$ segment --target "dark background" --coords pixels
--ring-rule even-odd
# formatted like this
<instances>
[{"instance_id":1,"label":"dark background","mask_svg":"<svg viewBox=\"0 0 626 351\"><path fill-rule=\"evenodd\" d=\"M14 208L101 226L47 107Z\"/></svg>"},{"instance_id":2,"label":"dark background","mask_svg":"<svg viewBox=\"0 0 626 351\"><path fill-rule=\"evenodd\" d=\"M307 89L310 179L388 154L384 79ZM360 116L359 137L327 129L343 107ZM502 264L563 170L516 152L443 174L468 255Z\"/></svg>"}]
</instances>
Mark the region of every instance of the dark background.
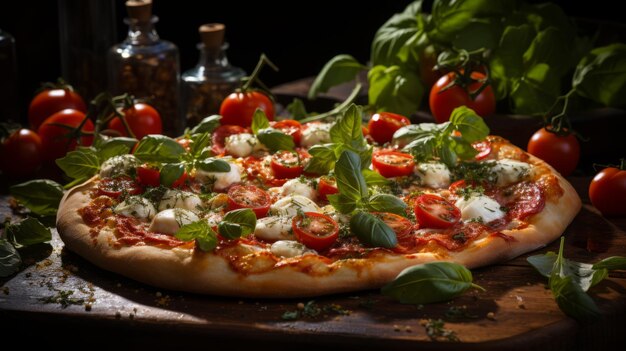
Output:
<instances>
[{"instance_id":1,"label":"dark background","mask_svg":"<svg viewBox=\"0 0 626 351\"><path fill-rule=\"evenodd\" d=\"M410 1L379 1L329 0L278 2L258 1L246 3L240 1L154 0L154 12L160 19L157 28L161 38L174 42L181 51L181 71L193 68L199 56L195 47L198 40L197 29L200 24L211 22L221 22L227 25L226 39L230 44L228 56L233 64L241 67L250 72L263 51L281 68L279 73L268 71L262 75L263 80L271 86L316 74L327 60L339 53L351 54L363 63L369 58L369 47L375 31L394 13L402 10ZM30 99L41 82L54 80L61 75L58 9L57 1L46 0L13 2L10 11L5 8L0 13L0 28L13 34L16 40L19 82L18 99L19 113L23 119ZM589 2L557 1L570 16L623 22L623 12L616 9L618 2L606 0ZM117 35L116 42L124 40L127 28L122 22L126 14L123 0L67 0L75 3L93 1L114 1Z\"/></svg>"}]
</instances>

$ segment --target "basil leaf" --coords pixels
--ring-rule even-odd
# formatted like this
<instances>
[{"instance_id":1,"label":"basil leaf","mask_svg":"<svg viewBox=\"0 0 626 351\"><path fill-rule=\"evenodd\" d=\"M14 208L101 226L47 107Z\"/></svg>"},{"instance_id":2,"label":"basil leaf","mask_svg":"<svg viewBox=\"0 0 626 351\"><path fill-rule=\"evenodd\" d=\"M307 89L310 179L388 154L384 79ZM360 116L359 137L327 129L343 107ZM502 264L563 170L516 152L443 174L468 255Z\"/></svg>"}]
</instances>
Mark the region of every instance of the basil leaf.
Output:
<instances>
[{"instance_id":1,"label":"basil leaf","mask_svg":"<svg viewBox=\"0 0 626 351\"><path fill-rule=\"evenodd\" d=\"M304 104L302 100L298 98L294 98L291 103L287 105L286 109L294 120L299 120L304 118L307 117L308 113Z\"/></svg>"},{"instance_id":2,"label":"basil leaf","mask_svg":"<svg viewBox=\"0 0 626 351\"><path fill-rule=\"evenodd\" d=\"M562 260L561 273L566 276L571 277L573 283L579 286L583 291L587 291L590 287L594 286L608 276L608 271L602 268L596 269L593 265L574 261L563 258ZM527 260L540 274L549 279L558 256L555 252L549 252L543 255L536 255L528 257Z\"/></svg>"},{"instance_id":3,"label":"basil leaf","mask_svg":"<svg viewBox=\"0 0 626 351\"><path fill-rule=\"evenodd\" d=\"M251 129L255 135L256 134L260 131L260 130L268 128L270 128L270 124L268 119L264 111L259 108L257 108L254 113L253 118L251 124Z\"/></svg>"},{"instance_id":4,"label":"basil leaf","mask_svg":"<svg viewBox=\"0 0 626 351\"><path fill-rule=\"evenodd\" d=\"M50 228L46 227L38 220L32 217L27 217L19 222L10 224L6 227L7 239L16 247L28 246L49 241L52 239Z\"/></svg>"},{"instance_id":5,"label":"basil leaf","mask_svg":"<svg viewBox=\"0 0 626 351\"><path fill-rule=\"evenodd\" d=\"M10 194L20 203L36 214L42 216L49 216L56 215L60 201L63 196L63 187L59 184L53 181L44 179L37 179L11 186L9 189Z\"/></svg>"},{"instance_id":6,"label":"basil leaf","mask_svg":"<svg viewBox=\"0 0 626 351\"><path fill-rule=\"evenodd\" d=\"M99 170L101 163L96 151L92 148L79 147L77 150L71 151L64 157L56 160L56 163L65 173L69 177L76 180L85 180L95 175Z\"/></svg>"},{"instance_id":7,"label":"basil leaf","mask_svg":"<svg viewBox=\"0 0 626 351\"><path fill-rule=\"evenodd\" d=\"M369 198L369 199L366 205L367 209L374 212L389 212L394 213L400 215L406 215L406 210L407 204L399 198L393 195L389 194L377 194Z\"/></svg>"},{"instance_id":8,"label":"basil leaf","mask_svg":"<svg viewBox=\"0 0 626 351\"><path fill-rule=\"evenodd\" d=\"M359 72L367 68L367 67L360 64L356 59L349 55L342 54L336 56L327 62L315 79L310 88L308 95L308 99L313 99L320 93L325 93L332 87L355 79Z\"/></svg>"},{"instance_id":9,"label":"basil leaf","mask_svg":"<svg viewBox=\"0 0 626 351\"><path fill-rule=\"evenodd\" d=\"M510 91L510 97L512 101L512 107L514 112L520 114L540 114L549 110L560 93L561 89L560 77L556 74L551 66L544 63L540 63L526 70L525 74L522 78L512 80Z\"/></svg>"},{"instance_id":10,"label":"basil leaf","mask_svg":"<svg viewBox=\"0 0 626 351\"><path fill-rule=\"evenodd\" d=\"M595 319L599 317L600 311L592 298L582 290L580 286L574 282L571 276L562 276L555 274L550 278L549 285L556 302L561 310L568 315L578 320Z\"/></svg>"},{"instance_id":11,"label":"basil leaf","mask_svg":"<svg viewBox=\"0 0 626 351\"><path fill-rule=\"evenodd\" d=\"M473 278L471 271L459 264L448 262L430 262L432 263L421 264L404 269L392 282L384 286L381 291L384 295L392 297L402 303L409 304L423 304L446 301L458 296L467 290L472 287L484 290L483 288L472 283Z\"/></svg>"},{"instance_id":12,"label":"basil leaf","mask_svg":"<svg viewBox=\"0 0 626 351\"><path fill-rule=\"evenodd\" d=\"M177 238L183 241L188 241L195 240L197 247L204 251L212 251L217 245L217 235L206 220L199 221L182 226L174 235Z\"/></svg>"},{"instance_id":13,"label":"basil leaf","mask_svg":"<svg viewBox=\"0 0 626 351\"><path fill-rule=\"evenodd\" d=\"M597 269L618 270L626 270L626 257L616 256L606 258L597 263L593 265L593 269Z\"/></svg>"},{"instance_id":14,"label":"basil leaf","mask_svg":"<svg viewBox=\"0 0 626 351\"><path fill-rule=\"evenodd\" d=\"M421 0L413 3L412 13L402 13L394 15L378 29L372 42L371 53L371 60L373 65L383 65L388 66L401 63L407 61L408 57L406 52L410 48L414 47L419 37L423 35L423 21L421 21Z\"/></svg>"},{"instance_id":15,"label":"basil leaf","mask_svg":"<svg viewBox=\"0 0 626 351\"><path fill-rule=\"evenodd\" d=\"M482 118L476 114L473 110L465 106L460 106L462 107L455 108L451 114L450 119L450 126L460 132L464 141L470 143L486 138L489 133L489 129Z\"/></svg>"},{"instance_id":16,"label":"basil leaf","mask_svg":"<svg viewBox=\"0 0 626 351\"><path fill-rule=\"evenodd\" d=\"M191 140L190 147L190 153L193 159L201 159L205 157L205 148L210 145L211 141L211 134L207 132L206 133L196 134L191 135L190 140Z\"/></svg>"},{"instance_id":17,"label":"basil leaf","mask_svg":"<svg viewBox=\"0 0 626 351\"><path fill-rule=\"evenodd\" d=\"M221 115L212 115L207 117L206 117L196 126L190 131L191 134L204 133L212 133L214 129L216 129L220 124Z\"/></svg>"},{"instance_id":18,"label":"basil leaf","mask_svg":"<svg viewBox=\"0 0 626 351\"><path fill-rule=\"evenodd\" d=\"M0 277L7 277L13 274L18 271L21 265L22 261L20 256L16 249L5 238L0 238Z\"/></svg>"},{"instance_id":19,"label":"basil leaf","mask_svg":"<svg viewBox=\"0 0 626 351\"><path fill-rule=\"evenodd\" d=\"M557 254L551 251L545 254L541 255L535 255L527 257L527 262L537 270L543 277L549 278L552 272L553 267L557 257Z\"/></svg>"},{"instance_id":20,"label":"basil leaf","mask_svg":"<svg viewBox=\"0 0 626 351\"><path fill-rule=\"evenodd\" d=\"M339 194L333 194L331 195L326 195L329 202L335 209L341 213L345 214L349 214L353 212L357 207L357 200L350 198L345 195Z\"/></svg>"},{"instance_id":21,"label":"basil leaf","mask_svg":"<svg viewBox=\"0 0 626 351\"><path fill-rule=\"evenodd\" d=\"M292 137L278 130L271 128L267 128L259 131L257 135L258 140L269 149L274 152L274 151L285 150L293 150L295 146L294 142Z\"/></svg>"},{"instance_id":22,"label":"basil leaf","mask_svg":"<svg viewBox=\"0 0 626 351\"><path fill-rule=\"evenodd\" d=\"M374 215L363 211L359 211L350 218L350 229L358 238L364 244L375 247L393 248L397 246L397 237L395 232L385 223L380 219Z\"/></svg>"},{"instance_id":23,"label":"basil leaf","mask_svg":"<svg viewBox=\"0 0 626 351\"><path fill-rule=\"evenodd\" d=\"M361 109L354 104L351 104L345 112L339 117L335 123L330 129L330 137L332 142L344 144L356 150L361 150L367 146L367 142L363 136L362 125Z\"/></svg>"},{"instance_id":24,"label":"basil leaf","mask_svg":"<svg viewBox=\"0 0 626 351\"><path fill-rule=\"evenodd\" d=\"M510 26L506 27L500 39L499 46L495 49L492 57L490 61L490 70L492 81L492 86L498 100L505 98L508 94L508 88L510 85L511 79L515 78L520 79L524 74L523 55L532 41L535 34L530 25L526 24L518 26Z\"/></svg>"},{"instance_id":25,"label":"basil leaf","mask_svg":"<svg viewBox=\"0 0 626 351\"><path fill-rule=\"evenodd\" d=\"M167 163L162 166L160 173L160 183L167 187L171 187L173 183L177 180L183 175L184 171L184 165L181 163Z\"/></svg>"},{"instance_id":26,"label":"basil leaf","mask_svg":"<svg viewBox=\"0 0 626 351\"><path fill-rule=\"evenodd\" d=\"M171 163L179 161L180 156L186 152L183 146L182 146L173 139L162 135L147 135L139 143L134 153L136 157L145 162L156 162Z\"/></svg>"},{"instance_id":27,"label":"basil leaf","mask_svg":"<svg viewBox=\"0 0 626 351\"><path fill-rule=\"evenodd\" d=\"M358 201L368 196L368 190L363 176L360 171L361 169L361 161L358 155L351 151L343 151L335 165L335 175L339 192L341 194L348 198Z\"/></svg>"},{"instance_id":28,"label":"basil leaf","mask_svg":"<svg viewBox=\"0 0 626 351\"><path fill-rule=\"evenodd\" d=\"M234 239L251 234L254 230L256 226L256 215L252 209L247 208L245 209L241 209L230 211L226 214L218 226L218 230L219 234L228 239Z\"/></svg>"},{"instance_id":29,"label":"basil leaf","mask_svg":"<svg viewBox=\"0 0 626 351\"><path fill-rule=\"evenodd\" d=\"M323 174L327 174L335 167L336 159L335 144L325 144L323 145L314 145L308 150L312 157L309 161L304 167L304 171L310 173Z\"/></svg>"},{"instance_id":30,"label":"basil leaf","mask_svg":"<svg viewBox=\"0 0 626 351\"><path fill-rule=\"evenodd\" d=\"M594 49L581 60L576 69L572 82L573 87L579 95L583 96L606 106L614 107L623 106L626 102L623 97L626 96L626 44L622 43L614 44Z\"/></svg>"},{"instance_id":31,"label":"basil leaf","mask_svg":"<svg viewBox=\"0 0 626 351\"><path fill-rule=\"evenodd\" d=\"M415 112L418 108L421 101L424 90L421 81L416 73L396 65L387 67L381 65L377 65L368 72L368 77L369 85L368 96L370 105L374 106L377 111L388 111L404 115L409 115Z\"/></svg>"},{"instance_id":32,"label":"basil leaf","mask_svg":"<svg viewBox=\"0 0 626 351\"><path fill-rule=\"evenodd\" d=\"M362 170L362 174L364 178L367 185L368 186L384 186L389 184L390 182L388 179L381 175L377 172L366 168Z\"/></svg>"},{"instance_id":33,"label":"basil leaf","mask_svg":"<svg viewBox=\"0 0 626 351\"><path fill-rule=\"evenodd\" d=\"M104 140L96 145L96 149L98 150L98 155L101 163L105 161L112 157L129 153L136 144L137 140L133 138L121 137L118 137Z\"/></svg>"},{"instance_id":34,"label":"basil leaf","mask_svg":"<svg viewBox=\"0 0 626 351\"><path fill-rule=\"evenodd\" d=\"M232 169L229 163L225 161L220 159L209 158L196 163L196 166L200 169L204 171L211 172L228 172Z\"/></svg>"}]
</instances>

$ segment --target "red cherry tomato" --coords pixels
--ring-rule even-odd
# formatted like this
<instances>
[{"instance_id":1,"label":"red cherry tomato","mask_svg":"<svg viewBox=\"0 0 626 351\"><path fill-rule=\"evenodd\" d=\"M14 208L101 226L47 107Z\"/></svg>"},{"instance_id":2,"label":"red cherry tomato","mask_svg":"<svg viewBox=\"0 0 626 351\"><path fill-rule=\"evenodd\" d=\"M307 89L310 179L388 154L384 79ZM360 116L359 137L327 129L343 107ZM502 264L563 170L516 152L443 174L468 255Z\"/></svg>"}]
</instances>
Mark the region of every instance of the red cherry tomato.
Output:
<instances>
[{"instance_id":1,"label":"red cherry tomato","mask_svg":"<svg viewBox=\"0 0 626 351\"><path fill-rule=\"evenodd\" d=\"M479 141L481 142L476 142L472 144L473 148L478 152L475 157L476 160L481 160L486 158L490 155L492 150L491 143L487 141Z\"/></svg>"},{"instance_id":2,"label":"red cherry tomato","mask_svg":"<svg viewBox=\"0 0 626 351\"><path fill-rule=\"evenodd\" d=\"M380 219L392 229L396 234L398 238L402 237L403 238L409 235L413 225L407 218L400 216L396 214L384 212L373 212L371 213Z\"/></svg>"},{"instance_id":3,"label":"red cherry tomato","mask_svg":"<svg viewBox=\"0 0 626 351\"><path fill-rule=\"evenodd\" d=\"M433 228L444 229L452 226L461 220L461 212L459 208L446 200L436 195L428 194L423 194L416 199L414 209L415 215L420 227L427 228Z\"/></svg>"},{"instance_id":4,"label":"red cherry tomato","mask_svg":"<svg viewBox=\"0 0 626 351\"><path fill-rule=\"evenodd\" d=\"M143 189L140 185L131 178L127 176L117 176L119 177L108 178L104 178L98 183L97 190L98 195L105 195L110 197L117 198L124 193L131 195L136 195L141 193Z\"/></svg>"},{"instance_id":5,"label":"red cherry tomato","mask_svg":"<svg viewBox=\"0 0 626 351\"><path fill-rule=\"evenodd\" d=\"M429 100L430 109L437 123L442 123L448 121L453 110L458 107L463 106L467 106L476 112L479 116L484 117L491 115L495 112L496 102L492 87L488 86L480 92L476 98L472 99L468 93L463 87L453 84L457 77L455 72L451 72L438 79L431 89ZM471 78L475 80L480 80L485 78L484 74L480 72L472 72ZM473 92L479 89L482 83L478 82L469 84L468 89Z\"/></svg>"},{"instance_id":6,"label":"red cherry tomato","mask_svg":"<svg viewBox=\"0 0 626 351\"><path fill-rule=\"evenodd\" d=\"M242 185L234 185L228 192L228 204L229 202L228 211L244 208L251 208L254 212L257 218L265 217L269 211L270 205L270 197L268 193L258 187L251 185L246 186Z\"/></svg>"},{"instance_id":7,"label":"red cherry tomato","mask_svg":"<svg viewBox=\"0 0 626 351\"><path fill-rule=\"evenodd\" d=\"M324 214L313 212L305 212L304 214L295 216L292 221L292 229L297 239L306 246L312 249L320 251L326 249L336 242L338 237L339 227L337 223L330 217Z\"/></svg>"},{"instance_id":8,"label":"red cherry tomato","mask_svg":"<svg viewBox=\"0 0 626 351\"><path fill-rule=\"evenodd\" d=\"M174 188L179 188L185 185L186 181L189 179L189 176L187 172L185 170L182 175L176 180L172 183L171 187Z\"/></svg>"},{"instance_id":9,"label":"red cherry tomato","mask_svg":"<svg viewBox=\"0 0 626 351\"><path fill-rule=\"evenodd\" d=\"M279 122L272 123L272 127L283 132L284 133L292 137L295 145L298 146L300 143L302 136L302 126L299 122L295 120L287 119L288 120L277 121Z\"/></svg>"},{"instance_id":10,"label":"red cherry tomato","mask_svg":"<svg viewBox=\"0 0 626 351\"><path fill-rule=\"evenodd\" d=\"M528 143L527 149L529 153L545 161L549 164L564 176L570 175L575 169L578 163L580 155L580 145L576 137L572 134L565 136L560 136L550 132L543 127L533 134Z\"/></svg>"},{"instance_id":11,"label":"red cherry tomato","mask_svg":"<svg viewBox=\"0 0 626 351\"><path fill-rule=\"evenodd\" d=\"M325 201L327 200L327 195L337 194L339 192L337 186L335 177L329 176L322 176L319 180L317 189L319 198Z\"/></svg>"},{"instance_id":12,"label":"red cherry tomato","mask_svg":"<svg viewBox=\"0 0 626 351\"><path fill-rule=\"evenodd\" d=\"M86 113L87 111L84 100L75 91L68 89L49 89L39 93L34 97L29 106L28 115L29 124L32 130L37 130L42 123L49 117L55 113L65 109L74 109Z\"/></svg>"},{"instance_id":13,"label":"red cherry tomato","mask_svg":"<svg viewBox=\"0 0 626 351\"><path fill-rule=\"evenodd\" d=\"M626 170L622 170L612 167L601 170L592 180L589 189L589 196L592 204L605 216L626 216Z\"/></svg>"},{"instance_id":14,"label":"red cherry tomato","mask_svg":"<svg viewBox=\"0 0 626 351\"><path fill-rule=\"evenodd\" d=\"M368 128L369 134L372 138L375 141L379 144L383 144L391 141L394 133L402 127L410 124L410 120L406 117L396 114L388 112L381 112L373 115L368 123Z\"/></svg>"},{"instance_id":15,"label":"red cherry tomato","mask_svg":"<svg viewBox=\"0 0 626 351\"><path fill-rule=\"evenodd\" d=\"M413 171L415 164L413 156L409 154L393 151L380 151L373 154L372 163L374 170L387 178L394 177L405 176L410 175Z\"/></svg>"},{"instance_id":16,"label":"red cherry tomato","mask_svg":"<svg viewBox=\"0 0 626 351\"><path fill-rule=\"evenodd\" d=\"M212 151L216 154L221 154L225 152L225 139L229 136L246 132L246 129L240 126L236 125L221 125L214 130L212 136Z\"/></svg>"},{"instance_id":17,"label":"red cherry tomato","mask_svg":"<svg viewBox=\"0 0 626 351\"><path fill-rule=\"evenodd\" d=\"M251 125L254 113L258 108L264 111L268 119L272 122L275 112L273 103L268 96L258 91L248 91L246 92L235 92L231 94L222 101L220 108L220 114L222 117L220 121L222 125L237 125L243 127L250 127Z\"/></svg>"},{"instance_id":18,"label":"red cherry tomato","mask_svg":"<svg viewBox=\"0 0 626 351\"><path fill-rule=\"evenodd\" d=\"M4 174L17 178L24 177L31 175L40 168L42 161L42 144L39 135L32 131L27 129L20 129L10 134L0 145L0 168Z\"/></svg>"},{"instance_id":19,"label":"red cherry tomato","mask_svg":"<svg viewBox=\"0 0 626 351\"><path fill-rule=\"evenodd\" d=\"M300 157L297 153L289 151L283 150L284 151L279 151L272 156L270 165L272 169L273 173L276 178L289 179L295 178L300 176L303 172L304 167L302 161Z\"/></svg>"},{"instance_id":20,"label":"red cherry tomato","mask_svg":"<svg viewBox=\"0 0 626 351\"><path fill-rule=\"evenodd\" d=\"M138 103L123 112L130 129L138 140L149 134L162 134L162 122L160 114L150 105L142 103ZM123 136L129 136L120 118L113 118L108 124L108 128L115 130Z\"/></svg>"},{"instance_id":21,"label":"red cherry tomato","mask_svg":"<svg viewBox=\"0 0 626 351\"><path fill-rule=\"evenodd\" d=\"M75 128L79 126L83 120L87 118L83 112L72 109L65 109L54 114L45 120L39 128L38 133L41 138L44 156L44 161L52 161L62 157L69 151L74 150L77 146L77 140L68 138L68 134L71 128ZM85 132L93 132L94 126L91 120L87 119L80 131ZM85 146L91 145L93 141L93 136L82 136L80 139L80 145ZM64 124L68 128L59 126Z\"/></svg>"},{"instance_id":22,"label":"red cherry tomato","mask_svg":"<svg viewBox=\"0 0 626 351\"><path fill-rule=\"evenodd\" d=\"M138 182L144 186L157 187L160 185L160 173L158 168L145 164L140 166L136 170L136 177Z\"/></svg>"}]
</instances>

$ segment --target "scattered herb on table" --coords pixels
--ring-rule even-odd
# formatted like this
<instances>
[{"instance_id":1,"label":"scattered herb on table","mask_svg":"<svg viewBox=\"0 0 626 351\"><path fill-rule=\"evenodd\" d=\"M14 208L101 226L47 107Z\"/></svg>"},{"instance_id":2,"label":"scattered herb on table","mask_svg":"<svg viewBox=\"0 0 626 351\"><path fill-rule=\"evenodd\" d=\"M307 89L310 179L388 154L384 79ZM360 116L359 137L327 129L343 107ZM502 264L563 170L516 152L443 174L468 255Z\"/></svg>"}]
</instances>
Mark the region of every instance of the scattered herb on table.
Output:
<instances>
[{"instance_id":1,"label":"scattered herb on table","mask_svg":"<svg viewBox=\"0 0 626 351\"><path fill-rule=\"evenodd\" d=\"M431 340L436 341L449 341L456 342L460 341L455 331L445 328L445 322L440 319L435 320L433 319L426 320L421 320L420 323L425 329L426 333Z\"/></svg>"}]
</instances>

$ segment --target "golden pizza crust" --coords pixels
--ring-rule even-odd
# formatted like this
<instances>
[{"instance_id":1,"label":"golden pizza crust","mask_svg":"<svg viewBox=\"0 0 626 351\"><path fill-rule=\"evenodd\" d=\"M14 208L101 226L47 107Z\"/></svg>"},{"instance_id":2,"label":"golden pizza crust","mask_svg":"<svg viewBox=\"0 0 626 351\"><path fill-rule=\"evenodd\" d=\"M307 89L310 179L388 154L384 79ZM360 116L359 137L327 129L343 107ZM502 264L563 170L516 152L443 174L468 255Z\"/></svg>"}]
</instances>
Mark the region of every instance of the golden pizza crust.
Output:
<instances>
[{"instance_id":1,"label":"golden pizza crust","mask_svg":"<svg viewBox=\"0 0 626 351\"><path fill-rule=\"evenodd\" d=\"M240 260L260 267L257 273L243 274L233 269L227 259L213 253L205 253L185 248L162 248L147 245L117 247L113 230L105 227L95 238L90 235L90 227L85 224L78 211L92 201L89 192L95 184L95 178L68 191L61 202L57 217L57 228L67 247L100 267L157 287L198 293L247 297L304 297L377 288L394 279L398 273L407 267L422 263L445 260L460 263L471 269L506 260L547 245L561 235L580 209L582 203L573 187L546 163L530 155L530 162L542 172L555 174L564 193L557 201L547 200L544 208L541 212L530 217L528 226L521 230L506 230L502 232L515 240L505 240L497 236L488 236L477 239L458 252L441 250L410 254L380 254L373 258L340 260L329 264L326 258L315 255L307 255L296 258L278 260L268 252L241 245L238 251L246 253Z\"/></svg>"}]
</instances>

